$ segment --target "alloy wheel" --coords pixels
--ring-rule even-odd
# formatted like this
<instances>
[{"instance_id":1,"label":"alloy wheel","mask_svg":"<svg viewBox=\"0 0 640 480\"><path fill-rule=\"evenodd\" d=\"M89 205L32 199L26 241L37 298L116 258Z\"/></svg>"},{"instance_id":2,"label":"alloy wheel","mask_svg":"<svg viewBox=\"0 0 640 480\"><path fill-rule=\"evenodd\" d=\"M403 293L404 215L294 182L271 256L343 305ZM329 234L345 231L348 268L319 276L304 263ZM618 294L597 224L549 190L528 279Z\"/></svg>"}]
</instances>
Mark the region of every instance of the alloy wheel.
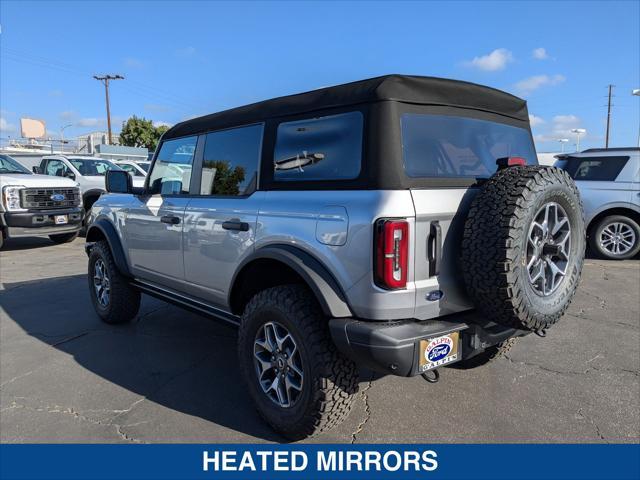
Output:
<instances>
[{"instance_id":1,"label":"alloy wheel","mask_svg":"<svg viewBox=\"0 0 640 480\"><path fill-rule=\"evenodd\" d=\"M254 342L254 362L259 383L263 391L271 401L284 408L292 407L301 396L304 378L301 355L293 337L286 327L277 322L268 322L261 326L256 334Z\"/></svg>"},{"instance_id":2,"label":"alloy wheel","mask_svg":"<svg viewBox=\"0 0 640 480\"><path fill-rule=\"evenodd\" d=\"M98 259L94 265L94 272L93 281L96 298L99 304L103 307L108 306L110 299L110 281L105 264L102 259Z\"/></svg>"},{"instance_id":3,"label":"alloy wheel","mask_svg":"<svg viewBox=\"0 0 640 480\"><path fill-rule=\"evenodd\" d=\"M571 227L568 216L562 206L554 202L549 202L540 208L530 226L527 240L526 267L530 283L536 293L542 296L548 296L555 292L565 277L569 263L571 243Z\"/></svg>"},{"instance_id":4,"label":"alloy wheel","mask_svg":"<svg viewBox=\"0 0 640 480\"><path fill-rule=\"evenodd\" d=\"M599 243L602 249L613 255L624 255L633 249L637 241L635 232L628 224L621 222L613 222L605 226L600 233Z\"/></svg>"}]
</instances>

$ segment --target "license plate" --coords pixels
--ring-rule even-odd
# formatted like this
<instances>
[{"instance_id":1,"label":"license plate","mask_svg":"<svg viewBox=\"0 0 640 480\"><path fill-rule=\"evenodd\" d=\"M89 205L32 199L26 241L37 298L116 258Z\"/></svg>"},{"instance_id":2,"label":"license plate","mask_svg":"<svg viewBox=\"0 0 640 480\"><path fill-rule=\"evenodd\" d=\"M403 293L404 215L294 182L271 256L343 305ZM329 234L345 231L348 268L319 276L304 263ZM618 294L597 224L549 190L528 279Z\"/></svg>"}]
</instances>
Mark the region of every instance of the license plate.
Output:
<instances>
[{"instance_id":1,"label":"license plate","mask_svg":"<svg viewBox=\"0 0 640 480\"><path fill-rule=\"evenodd\" d=\"M459 332L454 332L447 335L426 339L420 341L420 356L419 367L422 372L442 366L460 360L459 336Z\"/></svg>"},{"instance_id":2,"label":"license plate","mask_svg":"<svg viewBox=\"0 0 640 480\"><path fill-rule=\"evenodd\" d=\"M68 222L68 216L66 215L56 215L54 220L56 225L67 224Z\"/></svg>"}]
</instances>

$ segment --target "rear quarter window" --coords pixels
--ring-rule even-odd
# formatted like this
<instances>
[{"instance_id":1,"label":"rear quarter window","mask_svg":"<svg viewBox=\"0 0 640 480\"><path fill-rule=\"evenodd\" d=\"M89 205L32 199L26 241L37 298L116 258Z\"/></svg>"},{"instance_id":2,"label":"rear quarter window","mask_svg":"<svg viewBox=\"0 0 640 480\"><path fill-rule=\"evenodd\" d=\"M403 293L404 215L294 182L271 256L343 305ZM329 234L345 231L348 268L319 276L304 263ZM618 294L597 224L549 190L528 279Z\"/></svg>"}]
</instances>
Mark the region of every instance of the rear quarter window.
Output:
<instances>
[{"instance_id":1,"label":"rear quarter window","mask_svg":"<svg viewBox=\"0 0 640 480\"><path fill-rule=\"evenodd\" d=\"M363 135L363 115L359 111L282 123L278 127L274 158L274 180L279 181L332 180L354 179L359 176L361 167Z\"/></svg>"},{"instance_id":2,"label":"rear quarter window","mask_svg":"<svg viewBox=\"0 0 640 480\"><path fill-rule=\"evenodd\" d=\"M564 168L574 180L581 181L613 181L617 178L629 159L629 156L606 156L602 157L595 157L571 158L567 159L566 164Z\"/></svg>"}]
</instances>

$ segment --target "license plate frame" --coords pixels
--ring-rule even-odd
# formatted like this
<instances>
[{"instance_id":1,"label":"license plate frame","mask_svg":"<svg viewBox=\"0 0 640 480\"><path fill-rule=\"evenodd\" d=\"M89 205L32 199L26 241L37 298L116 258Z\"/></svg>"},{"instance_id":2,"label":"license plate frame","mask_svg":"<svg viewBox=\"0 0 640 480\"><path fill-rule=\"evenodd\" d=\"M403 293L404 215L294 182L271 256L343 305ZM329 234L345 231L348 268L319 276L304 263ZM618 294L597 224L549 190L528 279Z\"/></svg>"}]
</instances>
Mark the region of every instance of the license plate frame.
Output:
<instances>
[{"instance_id":1,"label":"license plate frame","mask_svg":"<svg viewBox=\"0 0 640 480\"><path fill-rule=\"evenodd\" d=\"M456 331L445 334L420 340L419 345L419 360L418 369L420 373L454 363L462 359L461 353L460 336L460 332Z\"/></svg>"},{"instance_id":2,"label":"license plate frame","mask_svg":"<svg viewBox=\"0 0 640 480\"><path fill-rule=\"evenodd\" d=\"M68 224L68 215L55 215L54 217L54 221L55 225L63 225Z\"/></svg>"}]
</instances>

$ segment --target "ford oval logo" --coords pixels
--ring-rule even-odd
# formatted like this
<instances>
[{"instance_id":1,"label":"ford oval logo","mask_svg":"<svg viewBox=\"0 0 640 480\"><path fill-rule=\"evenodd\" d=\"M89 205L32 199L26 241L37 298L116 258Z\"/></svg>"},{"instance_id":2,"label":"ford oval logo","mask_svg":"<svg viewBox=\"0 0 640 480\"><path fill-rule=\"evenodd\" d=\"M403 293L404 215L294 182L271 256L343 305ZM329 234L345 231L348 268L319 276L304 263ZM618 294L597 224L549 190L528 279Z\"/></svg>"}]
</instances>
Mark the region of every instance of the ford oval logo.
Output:
<instances>
[{"instance_id":1,"label":"ford oval logo","mask_svg":"<svg viewBox=\"0 0 640 480\"><path fill-rule=\"evenodd\" d=\"M66 198L64 194L60 194L58 193L50 196L50 198L52 201L59 202L63 201Z\"/></svg>"},{"instance_id":2,"label":"ford oval logo","mask_svg":"<svg viewBox=\"0 0 640 480\"><path fill-rule=\"evenodd\" d=\"M451 346L447 344L443 344L435 347L428 353L428 360L431 362L436 362L444 358L449 354L451 350Z\"/></svg>"}]
</instances>

